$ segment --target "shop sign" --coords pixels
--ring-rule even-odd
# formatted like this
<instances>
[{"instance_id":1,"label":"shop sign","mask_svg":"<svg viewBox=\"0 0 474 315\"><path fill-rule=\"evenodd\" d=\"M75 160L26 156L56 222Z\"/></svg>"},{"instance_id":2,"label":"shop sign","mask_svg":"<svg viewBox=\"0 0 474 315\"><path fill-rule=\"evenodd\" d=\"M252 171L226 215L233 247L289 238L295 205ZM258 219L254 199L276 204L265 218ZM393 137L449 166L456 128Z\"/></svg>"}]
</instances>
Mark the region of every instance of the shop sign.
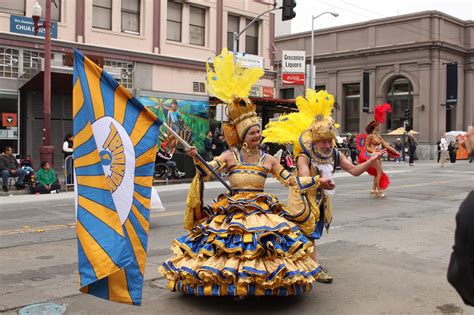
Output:
<instances>
[{"instance_id":1,"label":"shop sign","mask_svg":"<svg viewBox=\"0 0 474 315\"><path fill-rule=\"evenodd\" d=\"M34 36L34 23L32 17L10 15L10 32ZM57 22L51 22L51 38L57 38L58 32L58 27ZM38 36L45 37L45 29L41 27L38 31ZM39 25L42 25L45 20L40 18Z\"/></svg>"},{"instance_id":2,"label":"shop sign","mask_svg":"<svg viewBox=\"0 0 474 315\"><path fill-rule=\"evenodd\" d=\"M8 113L4 112L3 114L2 112L2 126L5 127L16 127L17 125L17 114L15 113Z\"/></svg>"},{"instance_id":3,"label":"shop sign","mask_svg":"<svg viewBox=\"0 0 474 315\"><path fill-rule=\"evenodd\" d=\"M263 97L268 98L274 98L274 88L270 86L263 86L262 90L263 92Z\"/></svg>"},{"instance_id":4,"label":"shop sign","mask_svg":"<svg viewBox=\"0 0 474 315\"><path fill-rule=\"evenodd\" d=\"M282 69L282 84L287 85L305 85L305 51L291 51L283 50L282 53L282 59L281 63Z\"/></svg>"},{"instance_id":5,"label":"shop sign","mask_svg":"<svg viewBox=\"0 0 474 315\"><path fill-rule=\"evenodd\" d=\"M249 95L249 96L254 97L262 97L262 86L254 85L251 89Z\"/></svg>"},{"instance_id":6,"label":"shop sign","mask_svg":"<svg viewBox=\"0 0 474 315\"><path fill-rule=\"evenodd\" d=\"M304 85L305 83L305 74L303 73L282 73L282 84L285 85Z\"/></svg>"},{"instance_id":7,"label":"shop sign","mask_svg":"<svg viewBox=\"0 0 474 315\"><path fill-rule=\"evenodd\" d=\"M285 73L305 73L305 51L288 51L284 50L283 52L282 50L282 72Z\"/></svg>"}]
</instances>

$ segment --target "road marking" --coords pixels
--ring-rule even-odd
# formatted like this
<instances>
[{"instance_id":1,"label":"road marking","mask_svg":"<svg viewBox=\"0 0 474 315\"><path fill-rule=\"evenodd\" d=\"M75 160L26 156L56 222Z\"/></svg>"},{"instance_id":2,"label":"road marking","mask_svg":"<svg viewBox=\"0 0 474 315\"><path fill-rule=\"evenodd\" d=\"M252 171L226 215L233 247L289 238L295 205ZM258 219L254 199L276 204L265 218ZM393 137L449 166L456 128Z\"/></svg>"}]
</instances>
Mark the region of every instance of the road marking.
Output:
<instances>
[{"instance_id":1,"label":"road marking","mask_svg":"<svg viewBox=\"0 0 474 315\"><path fill-rule=\"evenodd\" d=\"M18 229L6 230L0 231L0 236L19 234L28 233L41 233L43 232L61 229L74 228L76 227L76 223L71 223L65 224L54 225L35 227L26 226L22 228ZM414 184L410 184L394 186L389 187L391 190L403 188L408 188L424 186L430 185L445 184L453 182L466 181L473 181L469 177L464 179L458 179L434 181L430 182ZM183 211L155 212L151 213L150 218L158 218L178 216L184 214L184 209ZM354 194L367 193L371 190L360 190L358 191L352 191L345 193L337 193L336 196L350 195Z\"/></svg>"}]
</instances>

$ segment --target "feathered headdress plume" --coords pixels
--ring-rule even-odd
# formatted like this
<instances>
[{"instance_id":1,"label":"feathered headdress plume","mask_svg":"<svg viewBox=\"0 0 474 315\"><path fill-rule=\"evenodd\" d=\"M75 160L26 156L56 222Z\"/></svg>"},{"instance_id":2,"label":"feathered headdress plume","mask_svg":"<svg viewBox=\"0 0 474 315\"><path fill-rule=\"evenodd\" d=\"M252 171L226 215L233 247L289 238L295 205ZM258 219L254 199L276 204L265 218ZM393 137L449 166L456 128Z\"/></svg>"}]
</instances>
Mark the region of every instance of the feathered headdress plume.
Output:
<instances>
[{"instance_id":1,"label":"feathered headdress plume","mask_svg":"<svg viewBox=\"0 0 474 315\"><path fill-rule=\"evenodd\" d=\"M387 112L391 112L392 110L390 104L386 103L384 103L384 104L376 106L374 110L374 120L382 124L384 124L386 120Z\"/></svg>"},{"instance_id":2,"label":"feathered headdress plume","mask_svg":"<svg viewBox=\"0 0 474 315\"><path fill-rule=\"evenodd\" d=\"M323 139L334 139L336 135L336 130L337 126L331 116L334 105L334 97L326 91L321 91L317 92L312 89L307 89L305 98L301 96L296 98L296 104L299 112L283 115L277 120L268 124L263 132L264 142L268 142L282 144L293 144L295 153L300 152L301 150L299 139L303 132L310 131L312 139L316 140Z\"/></svg>"},{"instance_id":3,"label":"feathered headdress plume","mask_svg":"<svg viewBox=\"0 0 474 315\"><path fill-rule=\"evenodd\" d=\"M220 55L216 56L212 63L208 62L206 65L206 76L207 88L210 94L218 98L227 104L227 114L229 121L223 125L224 135L227 143L230 147L237 145L241 140L247 130L251 127L259 124L255 106L248 98L252 86L263 76L264 72L262 68L243 68L239 63L234 63L234 54L224 48Z\"/></svg>"},{"instance_id":4,"label":"feathered headdress plume","mask_svg":"<svg viewBox=\"0 0 474 315\"><path fill-rule=\"evenodd\" d=\"M209 93L228 104L232 103L237 98L247 98L253 85L263 76L264 72L262 68L245 68L241 67L240 63L235 64L233 53L224 48L220 55L216 56L213 61L212 64L208 62L206 65L207 77L207 88Z\"/></svg>"}]
</instances>

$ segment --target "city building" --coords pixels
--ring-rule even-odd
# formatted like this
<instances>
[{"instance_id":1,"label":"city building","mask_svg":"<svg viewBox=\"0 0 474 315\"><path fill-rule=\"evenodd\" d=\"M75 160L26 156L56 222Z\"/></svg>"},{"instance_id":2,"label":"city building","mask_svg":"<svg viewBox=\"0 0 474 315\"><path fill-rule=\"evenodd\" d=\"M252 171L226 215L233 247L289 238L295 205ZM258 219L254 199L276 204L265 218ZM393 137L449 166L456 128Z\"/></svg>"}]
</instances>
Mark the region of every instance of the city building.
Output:
<instances>
[{"instance_id":1,"label":"city building","mask_svg":"<svg viewBox=\"0 0 474 315\"><path fill-rule=\"evenodd\" d=\"M392 104L393 112L389 115L385 130L393 130L403 125L405 108L409 110L410 124L418 133L417 137L419 144L417 152L420 159L434 158L436 151L436 142L446 131L457 130L466 130L468 126L473 124L474 116L474 21L464 21L437 11L428 11L318 30L315 32L314 61L316 68L316 89L326 89L336 97L335 118L341 125L341 132L359 133L363 131L367 123L373 119L373 115L363 111L364 93L364 72L367 73L368 91L367 97L370 113L375 105L387 102ZM276 71L280 73L281 59L281 50L297 50L304 51L309 64L311 53L311 31L276 37L277 54L276 59ZM291 99L304 93L304 86L277 85L280 97ZM447 85L449 81L451 90L447 98ZM454 70L448 77L447 70L451 66Z\"/></svg>"},{"instance_id":2,"label":"city building","mask_svg":"<svg viewBox=\"0 0 474 315\"><path fill-rule=\"evenodd\" d=\"M267 0L55 0L52 9L53 28L52 35L52 79L51 122L52 144L55 148L55 168L63 165L61 149L65 134L72 131L72 80L73 48L78 49L106 70L138 97L148 97L158 102L173 99L202 102L207 106L209 99L205 87L205 62L226 47L232 50L232 32L242 30L246 24L259 14L274 7L273 1ZM33 35L31 13L34 0L1 0L0 5L0 113L6 115L9 121L0 128L0 147L11 145L17 153L30 155L39 166L39 148L42 144L43 116L43 95L44 37ZM272 101L275 75L273 68L274 14L266 14L244 32L238 41L238 51L247 53L244 59L264 68L266 74L258 83L253 93L261 105ZM39 0L44 15L45 0Z\"/></svg>"}]
</instances>

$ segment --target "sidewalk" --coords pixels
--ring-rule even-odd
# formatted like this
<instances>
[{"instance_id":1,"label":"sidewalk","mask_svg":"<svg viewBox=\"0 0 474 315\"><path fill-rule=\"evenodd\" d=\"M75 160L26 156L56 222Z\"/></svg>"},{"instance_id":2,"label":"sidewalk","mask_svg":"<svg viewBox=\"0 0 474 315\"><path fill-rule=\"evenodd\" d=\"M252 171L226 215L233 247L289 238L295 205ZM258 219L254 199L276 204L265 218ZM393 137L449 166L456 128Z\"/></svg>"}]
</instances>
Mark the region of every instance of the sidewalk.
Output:
<instances>
[{"instance_id":1,"label":"sidewalk","mask_svg":"<svg viewBox=\"0 0 474 315\"><path fill-rule=\"evenodd\" d=\"M20 202L33 202L37 200L53 200L72 199L74 196L73 187L69 187L66 193L63 184L60 194L32 195L29 194L24 190L17 191L14 187L7 193L0 191L0 205L7 203ZM414 166L410 168L408 162L397 163L393 161L383 161L383 167L387 174L390 174L400 172L408 172L412 169L418 167L432 167L437 164L432 160L423 160L419 161L415 161ZM192 180L192 178L184 178L186 179L181 179L162 181L154 181L154 187L157 189L158 193L175 190L184 190L189 188L189 184ZM215 181L206 182L206 188L210 189L214 189L221 186L220 182L213 180ZM351 175L343 171L339 170L335 174L335 178L346 177ZM467 160L461 160L453 164L447 164L446 170L458 164L469 164ZM267 181L267 184L277 182L274 178L270 177ZM61 184L65 182L62 176L58 176ZM3 197L9 197L7 202ZM361 175L366 176L367 174Z\"/></svg>"}]
</instances>

